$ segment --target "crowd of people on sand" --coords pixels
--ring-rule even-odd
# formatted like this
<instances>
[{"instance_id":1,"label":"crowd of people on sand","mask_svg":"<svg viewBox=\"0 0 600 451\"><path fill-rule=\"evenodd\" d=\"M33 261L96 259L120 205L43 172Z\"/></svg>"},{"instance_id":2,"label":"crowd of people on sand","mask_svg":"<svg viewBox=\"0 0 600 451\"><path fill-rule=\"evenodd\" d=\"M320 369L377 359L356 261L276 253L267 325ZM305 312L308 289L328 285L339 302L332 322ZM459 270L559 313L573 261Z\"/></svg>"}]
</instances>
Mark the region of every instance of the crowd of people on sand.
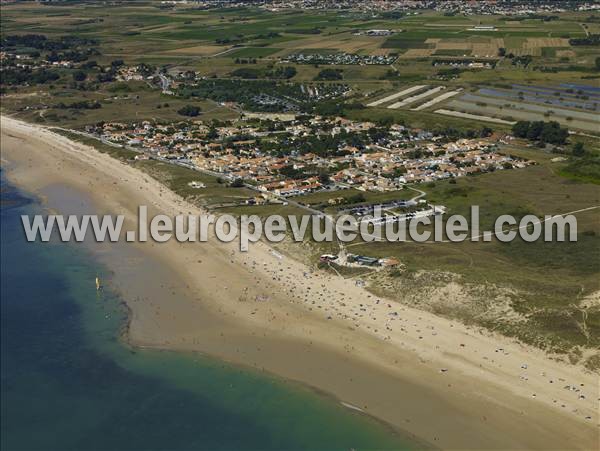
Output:
<instances>
[{"instance_id":1,"label":"crowd of people on sand","mask_svg":"<svg viewBox=\"0 0 600 451\"><path fill-rule=\"evenodd\" d=\"M230 263L244 266L252 274L256 289L263 289L265 293L244 299L257 302L251 313L256 314L263 303L279 296L289 302L304 305L309 311L318 312L324 320L339 320L349 323L349 330L363 330L383 341L391 341L402 348L423 356L425 350L433 350L441 354L445 352L480 354L478 349L469 349L467 343L449 344L437 326L423 316L418 316L416 322L413 315L402 315L408 308L396 302L377 297L366 290L357 290L352 283L344 282L353 289L347 290L345 286L335 282L336 276L325 272L302 269L296 262L287 262L282 258L259 261L249 253L237 253L232 250ZM549 400L553 404L589 421L593 419L589 412L589 405L580 404L587 400L586 390L592 390L596 402L600 401L596 387L586 387L583 382L567 381L561 377L553 376L542 369L534 371L526 361L517 368L506 368L502 358L511 354L505 347L497 347L492 355L481 354L479 368L491 371L512 371L515 375L515 383L524 388L534 379L550 384L563 384L564 397ZM466 336L473 335L468 326L451 323L449 327L458 329ZM355 350L350 342L344 346L349 354ZM449 368L441 367L437 370L442 374L449 373ZM531 391L531 398L540 399L540 394ZM423 342L425 346L419 346L416 341ZM425 361L434 360L425 356Z\"/></svg>"}]
</instances>

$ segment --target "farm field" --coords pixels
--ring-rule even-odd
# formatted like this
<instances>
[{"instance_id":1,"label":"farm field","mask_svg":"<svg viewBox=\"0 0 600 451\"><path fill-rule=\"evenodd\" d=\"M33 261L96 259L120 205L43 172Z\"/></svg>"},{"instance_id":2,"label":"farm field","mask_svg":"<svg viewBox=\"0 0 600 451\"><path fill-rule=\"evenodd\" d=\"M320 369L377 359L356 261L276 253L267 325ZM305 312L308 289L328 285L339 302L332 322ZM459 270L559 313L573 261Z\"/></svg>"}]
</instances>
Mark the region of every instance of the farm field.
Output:
<instances>
[{"instance_id":1,"label":"farm field","mask_svg":"<svg viewBox=\"0 0 600 451\"><path fill-rule=\"evenodd\" d=\"M514 84L511 89L473 86L472 92L464 91L465 85L452 83L447 89L445 85L434 87L426 85L403 86L400 91L380 98L366 104L367 107L394 110L410 108L410 111L420 111L437 108L434 113L445 116L505 125L510 125L519 120L554 120L565 126L582 131L597 133L600 129L600 120L597 111L600 98L600 93L596 92L594 86L581 84L545 86Z\"/></svg>"},{"instance_id":2,"label":"farm field","mask_svg":"<svg viewBox=\"0 0 600 451\"><path fill-rule=\"evenodd\" d=\"M592 111L597 111L600 107L600 98L589 97L585 100L578 96L562 92L558 95L538 91L531 88L517 87L512 90L504 90L485 88L478 89L477 93L486 96L508 99L515 99L529 102L561 107L571 108Z\"/></svg>"},{"instance_id":3,"label":"farm field","mask_svg":"<svg viewBox=\"0 0 600 451\"><path fill-rule=\"evenodd\" d=\"M63 14L56 16L44 5L28 5L24 7L3 7L3 32L14 30L46 32L54 35L73 32L83 36L102 38L107 55L134 57L141 61L162 61L166 57L176 55L195 57L206 57L237 46L229 57L277 58L290 53L309 49L375 55L394 53L400 54L402 59L446 57L450 58L465 57L497 59L500 47L517 56L530 55L537 57L547 56L568 58L570 63L579 63L590 58L579 49L571 47L568 39L586 36L579 23L586 17L566 16L564 20L542 23L534 19L520 21L516 24L500 18L481 16L457 17L444 17L432 12L397 19L369 18L362 13L349 11L339 14L329 11L290 11L274 13L251 8L223 10L218 14L192 8L161 9L149 4L130 5L111 10L110 19L104 9L89 5L74 5L62 10ZM368 36L355 33L369 28L388 29L394 31L391 36ZM474 28L480 25L496 26L496 31L488 32Z\"/></svg>"},{"instance_id":4,"label":"farm field","mask_svg":"<svg viewBox=\"0 0 600 451\"><path fill-rule=\"evenodd\" d=\"M453 100L447 105L450 109L461 112L463 111L468 113L485 115L509 121L523 120L534 121L554 120L565 126L587 131L592 132L598 132L599 123L597 118L584 116L584 119L578 118L569 111L552 109L555 113L548 113L548 109L541 107L538 109L536 105L528 105L520 104L519 107L509 107L501 105L485 104L477 102L457 100ZM580 115L584 113L577 113Z\"/></svg>"},{"instance_id":5,"label":"farm field","mask_svg":"<svg viewBox=\"0 0 600 451\"><path fill-rule=\"evenodd\" d=\"M459 97L449 93L461 90L466 93L478 89L477 95L508 98L513 104L515 94L529 104L547 104L557 109L598 111L597 93L588 92L587 99L578 98L565 86L560 87L560 98L556 97L553 90L566 83L589 86L594 84L593 71L594 60L600 53L598 46L572 46L568 39L584 37L585 14L570 13L548 23L537 19L514 20L491 16L446 16L432 11L392 18L351 11L286 10L274 13L259 8L223 9L217 13L191 7L159 8L154 3L140 4L107 9L81 4L61 6L59 11L43 4L3 5L2 33L44 33L51 37L72 33L98 41L101 53L94 59L101 65L122 57L129 64L147 63L161 65L171 73L183 70L192 70L205 77L227 78L237 69L248 68L265 75L280 65L293 66L297 73L289 82L319 84L328 82L317 79L323 67L281 61L289 55L298 53L332 55L344 53L365 56L387 55L397 59L391 64L374 66L362 65L332 66L349 86L348 100L361 102L373 111L374 117L390 117L420 126L435 125L469 125L467 120L434 113L433 109L452 109L448 104ZM69 120L80 125L92 118L103 118L112 113L130 117L124 100L114 100L106 103L102 111L84 112L78 119L63 112L49 112L47 119ZM128 94L141 97L136 100L138 118L153 118L162 100L139 89ZM25 116L39 117L40 98L8 97L6 105L29 109ZM238 112L212 104L202 103L203 118L234 118ZM560 110L555 116L565 125L595 133L585 119L573 114L570 122ZM530 65L511 64L515 61L499 55L500 49L507 55L532 57ZM515 118L544 116L542 112L528 108L516 111ZM390 36L368 36L364 32L370 29L390 29ZM503 118L497 110L475 111L469 106L469 113ZM160 113L176 118L176 99ZM538 87L508 88L495 85L524 84L526 80ZM83 98L107 99L109 95L94 96L86 93L76 93ZM359 117L364 114L359 111L347 111L348 116ZM494 69L479 68L477 64L496 64ZM481 31L478 26L492 26L496 31ZM447 91L424 92L444 85ZM546 72L535 69L535 65L552 69Z\"/></svg>"},{"instance_id":6,"label":"farm field","mask_svg":"<svg viewBox=\"0 0 600 451\"><path fill-rule=\"evenodd\" d=\"M475 95L468 93L460 97L457 101L481 104L487 104L509 108L518 109L544 114L545 113L551 111L553 115L564 117L570 117L586 121L595 122L599 116L595 113L572 109L560 108L556 105L552 105L550 106L523 102L485 96Z\"/></svg>"}]
</instances>

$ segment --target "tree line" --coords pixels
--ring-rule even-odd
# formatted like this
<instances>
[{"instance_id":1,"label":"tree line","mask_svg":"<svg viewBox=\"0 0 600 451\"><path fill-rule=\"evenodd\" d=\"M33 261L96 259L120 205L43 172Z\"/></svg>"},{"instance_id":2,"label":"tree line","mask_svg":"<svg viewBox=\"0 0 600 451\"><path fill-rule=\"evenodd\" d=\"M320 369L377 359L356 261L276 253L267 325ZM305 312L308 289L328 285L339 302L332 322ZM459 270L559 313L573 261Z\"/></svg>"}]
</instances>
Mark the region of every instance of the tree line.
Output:
<instances>
[{"instance_id":1,"label":"tree line","mask_svg":"<svg viewBox=\"0 0 600 451\"><path fill-rule=\"evenodd\" d=\"M552 121L548 122L540 121L519 121L513 125L512 130L514 137L523 138L543 144L547 143L559 145L565 144L568 136L568 128L562 128L558 122Z\"/></svg>"}]
</instances>

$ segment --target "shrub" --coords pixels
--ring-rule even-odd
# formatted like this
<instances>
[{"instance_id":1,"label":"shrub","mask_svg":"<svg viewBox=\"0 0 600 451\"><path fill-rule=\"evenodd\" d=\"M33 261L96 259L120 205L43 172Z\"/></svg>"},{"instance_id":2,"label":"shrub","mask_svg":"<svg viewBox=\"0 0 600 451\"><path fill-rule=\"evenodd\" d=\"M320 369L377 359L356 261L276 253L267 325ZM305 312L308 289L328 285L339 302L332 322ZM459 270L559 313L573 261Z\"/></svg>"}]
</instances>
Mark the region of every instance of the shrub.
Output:
<instances>
[{"instance_id":1,"label":"shrub","mask_svg":"<svg viewBox=\"0 0 600 451\"><path fill-rule=\"evenodd\" d=\"M186 105L178 110L177 113L181 115L190 117L194 117L199 115L201 111L200 107L192 105Z\"/></svg>"}]
</instances>

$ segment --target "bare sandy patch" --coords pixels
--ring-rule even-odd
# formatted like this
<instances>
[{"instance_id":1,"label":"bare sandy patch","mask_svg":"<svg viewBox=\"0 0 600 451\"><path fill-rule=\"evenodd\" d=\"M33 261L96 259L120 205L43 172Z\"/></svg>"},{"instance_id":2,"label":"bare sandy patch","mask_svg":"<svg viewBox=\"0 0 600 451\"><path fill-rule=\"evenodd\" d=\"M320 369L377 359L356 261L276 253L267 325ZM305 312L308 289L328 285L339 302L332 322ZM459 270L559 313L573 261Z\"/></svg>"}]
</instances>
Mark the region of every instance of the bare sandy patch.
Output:
<instances>
[{"instance_id":1,"label":"bare sandy patch","mask_svg":"<svg viewBox=\"0 0 600 451\"><path fill-rule=\"evenodd\" d=\"M567 57L567 58L571 58L576 56L575 52L572 50L557 50L556 52L556 56L560 58Z\"/></svg>"}]
</instances>

